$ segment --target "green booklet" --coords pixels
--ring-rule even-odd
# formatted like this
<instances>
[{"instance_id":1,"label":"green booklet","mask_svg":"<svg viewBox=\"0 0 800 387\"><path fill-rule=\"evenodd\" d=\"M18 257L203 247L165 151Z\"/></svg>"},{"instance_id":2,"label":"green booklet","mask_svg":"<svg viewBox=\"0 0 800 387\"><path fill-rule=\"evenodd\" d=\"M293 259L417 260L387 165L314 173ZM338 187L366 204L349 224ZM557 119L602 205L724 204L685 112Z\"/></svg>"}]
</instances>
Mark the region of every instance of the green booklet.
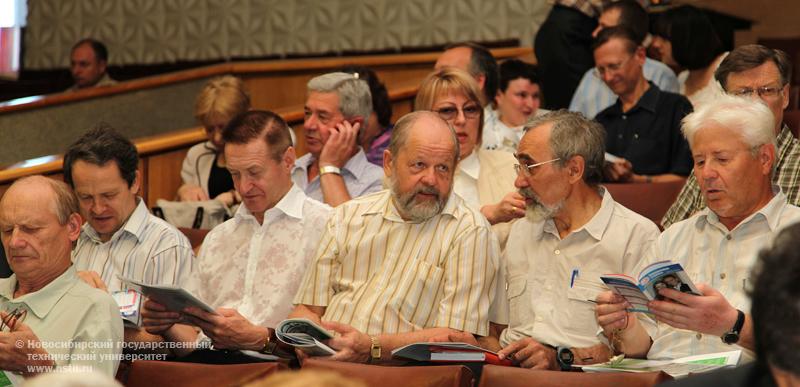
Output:
<instances>
[{"instance_id":1,"label":"green booklet","mask_svg":"<svg viewBox=\"0 0 800 387\"><path fill-rule=\"evenodd\" d=\"M741 354L741 350L691 356L672 360L652 360L625 358L621 356L613 358L608 362L590 365L576 366L582 368L586 372L632 372L636 373L647 372L657 372L662 371L676 378L684 377L690 374L707 372L725 367L734 366L738 364Z\"/></svg>"}]
</instances>

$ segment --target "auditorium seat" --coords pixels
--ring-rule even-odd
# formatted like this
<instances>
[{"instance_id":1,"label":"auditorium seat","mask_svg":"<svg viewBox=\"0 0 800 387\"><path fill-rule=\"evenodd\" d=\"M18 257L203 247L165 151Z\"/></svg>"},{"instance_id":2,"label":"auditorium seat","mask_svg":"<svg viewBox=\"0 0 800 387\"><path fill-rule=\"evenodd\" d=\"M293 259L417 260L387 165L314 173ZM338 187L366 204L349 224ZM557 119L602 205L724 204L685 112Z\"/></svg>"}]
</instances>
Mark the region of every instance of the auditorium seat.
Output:
<instances>
[{"instance_id":1,"label":"auditorium seat","mask_svg":"<svg viewBox=\"0 0 800 387\"><path fill-rule=\"evenodd\" d=\"M370 365L310 359L304 361L302 369L322 369L334 371L344 376L363 380L369 387L405 387L409 386L420 387L470 387L473 383L473 376L471 371L465 367L460 365L422 366L395 367L391 366Z\"/></svg>"},{"instance_id":2,"label":"auditorium seat","mask_svg":"<svg viewBox=\"0 0 800 387\"><path fill-rule=\"evenodd\" d=\"M592 373L531 370L513 367L507 367L491 365L484 365L478 387L578 387L588 386L599 387L646 387L653 386L664 381L673 379L668 375L662 372L636 373Z\"/></svg>"},{"instance_id":3,"label":"auditorium seat","mask_svg":"<svg viewBox=\"0 0 800 387\"><path fill-rule=\"evenodd\" d=\"M793 134L795 138L800 138L798 134L800 131L800 110L792 110L790 111L785 111L783 120L785 124L789 127Z\"/></svg>"},{"instance_id":4,"label":"auditorium seat","mask_svg":"<svg viewBox=\"0 0 800 387\"><path fill-rule=\"evenodd\" d=\"M178 229L188 238L193 249L197 251L199 247L210 230L206 229L199 229L179 227Z\"/></svg>"},{"instance_id":5,"label":"auditorium seat","mask_svg":"<svg viewBox=\"0 0 800 387\"><path fill-rule=\"evenodd\" d=\"M131 363L125 377L118 374L118 380L127 387L142 387L165 386L177 387L226 386L237 386L287 368L285 364L268 362L258 363L223 365L217 365L179 362L138 360Z\"/></svg>"},{"instance_id":6,"label":"auditorium seat","mask_svg":"<svg viewBox=\"0 0 800 387\"><path fill-rule=\"evenodd\" d=\"M659 226L663 217L677 197L686 181L684 180L672 182L636 183L610 183L604 185L615 201L632 210L644 216Z\"/></svg>"}]
</instances>

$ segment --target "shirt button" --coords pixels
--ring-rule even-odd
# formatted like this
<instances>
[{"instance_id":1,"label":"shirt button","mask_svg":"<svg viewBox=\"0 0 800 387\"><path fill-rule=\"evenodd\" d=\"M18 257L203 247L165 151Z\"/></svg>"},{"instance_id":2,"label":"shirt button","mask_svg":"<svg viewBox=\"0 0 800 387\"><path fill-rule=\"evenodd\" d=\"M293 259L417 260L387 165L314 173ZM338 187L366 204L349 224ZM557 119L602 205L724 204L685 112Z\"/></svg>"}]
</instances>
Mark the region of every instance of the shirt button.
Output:
<instances>
[{"instance_id":1,"label":"shirt button","mask_svg":"<svg viewBox=\"0 0 800 387\"><path fill-rule=\"evenodd\" d=\"M696 336L697 340L698 340L702 339L702 335L701 333L697 333Z\"/></svg>"},{"instance_id":2,"label":"shirt button","mask_svg":"<svg viewBox=\"0 0 800 387\"><path fill-rule=\"evenodd\" d=\"M627 119L627 115L622 115L622 119L625 120Z\"/></svg>"},{"instance_id":3,"label":"shirt button","mask_svg":"<svg viewBox=\"0 0 800 387\"><path fill-rule=\"evenodd\" d=\"M544 319L540 316L537 316L535 320L538 322L542 322L543 320Z\"/></svg>"},{"instance_id":4,"label":"shirt button","mask_svg":"<svg viewBox=\"0 0 800 387\"><path fill-rule=\"evenodd\" d=\"M557 248L554 252L554 254L558 255L560 254L560 250L558 249Z\"/></svg>"},{"instance_id":5,"label":"shirt button","mask_svg":"<svg viewBox=\"0 0 800 387\"><path fill-rule=\"evenodd\" d=\"M622 134L618 134L618 139L622 139L623 137L623 135Z\"/></svg>"},{"instance_id":6,"label":"shirt button","mask_svg":"<svg viewBox=\"0 0 800 387\"><path fill-rule=\"evenodd\" d=\"M729 233L727 236L726 234L726 239L729 240L733 239L732 238L732 237Z\"/></svg>"},{"instance_id":7,"label":"shirt button","mask_svg":"<svg viewBox=\"0 0 800 387\"><path fill-rule=\"evenodd\" d=\"M724 280L726 277L726 273L720 273L719 277Z\"/></svg>"},{"instance_id":8,"label":"shirt button","mask_svg":"<svg viewBox=\"0 0 800 387\"><path fill-rule=\"evenodd\" d=\"M548 285L545 286L546 290L551 290L552 288L552 286L548 284Z\"/></svg>"},{"instance_id":9,"label":"shirt button","mask_svg":"<svg viewBox=\"0 0 800 387\"><path fill-rule=\"evenodd\" d=\"M634 134L634 139L638 139L639 138L638 134Z\"/></svg>"}]
</instances>

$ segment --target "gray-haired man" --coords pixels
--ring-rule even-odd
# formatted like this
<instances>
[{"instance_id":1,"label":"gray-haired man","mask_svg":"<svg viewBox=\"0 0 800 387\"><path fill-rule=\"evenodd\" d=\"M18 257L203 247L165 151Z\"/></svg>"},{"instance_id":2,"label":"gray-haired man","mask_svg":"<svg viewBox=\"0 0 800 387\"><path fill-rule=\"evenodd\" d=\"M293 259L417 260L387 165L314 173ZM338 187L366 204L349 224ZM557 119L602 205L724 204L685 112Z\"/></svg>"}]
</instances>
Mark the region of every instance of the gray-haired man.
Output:
<instances>
[{"instance_id":1,"label":"gray-haired man","mask_svg":"<svg viewBox=\"0 0 800 387\"><path fill-rule=\"evenodd\" d=\"M357 142L359 131L372 112L371 94L367 83L351 74L335 72L312 78L307 85L307 96L304 108L304 124L306 145L309 153L297 159L292 174L293 182L301 187L309 197L336 206L355 197L380 190L383 176L382 169L369 162Z\"/></svg>"}]
</instances>

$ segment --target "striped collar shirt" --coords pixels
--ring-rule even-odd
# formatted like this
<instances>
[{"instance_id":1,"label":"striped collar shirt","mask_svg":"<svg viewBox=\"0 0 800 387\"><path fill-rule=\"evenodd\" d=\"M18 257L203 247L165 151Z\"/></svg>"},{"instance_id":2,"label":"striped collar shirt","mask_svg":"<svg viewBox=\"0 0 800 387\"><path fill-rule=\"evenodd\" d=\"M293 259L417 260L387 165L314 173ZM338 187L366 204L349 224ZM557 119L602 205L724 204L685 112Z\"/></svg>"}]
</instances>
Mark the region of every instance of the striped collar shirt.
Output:
<instances>
[{"instance_id":1,"label":"striped collar shirt","mask_svg":"<svg viewBox=\"0 0 800 387\"><path fill-rule=\"evenodd\" d=\"M235 309L253 324L274 327L292 311L292 299L295 295L305 272L313 258L320 236L323 232L330 212L330 207L306 196L298 186L293 186L274 207L265 211L263 224L259 224L245 205L240 206L233 218L216 227L206 236L198 257L195 274L189 287L192 293L213 307L223 307Z\"/></svg>"},{"instance_id":2,"label":"striped collar shirt","mask_svg":"<svg viewBox=\"0 0 800 387\"><path fill-rule=\"evenodd\" d=\"M773 184L778 185L786 197L789 204L800 205L800 141L794 137L788 126L784 125L777 138L776 169L773 178ZM682 190L662 220L663 227L667 228L672 224L687 218L706 207L705 202L693 172L688 178Z\"/></svg>"},{"instance_id":3,"label":"striped collar shirt","mask_svg":"<svg viewBox=\"0 0 800 387\"><path fill-rule=\"evenodd\" d=\"M425 221L416 223L403 220L395 207L389 189L353 200L334 209L311 268L307 272L294 303L326 307L323 319L349 324L360 331L371 335L401 333L436 327L447 327L480 335L488 335L488 308L493 296L498 265L499 247L487 221L478 211L471 209L456 195L451 195L442 212Z\"/></svg>"},{"instance_id":4,"label":"striped collar shirt","mask_svg":"<svg viewBox=\"0 0 800 387\"><path fill-rule=\"evenodd\" d=\"M117 276L119 275L150 284L184 285L191 275L194 255L189 241L180 231L160 218L150 214L142 198L137 198L138 204L122 227L113 234L109 241L103 242L88 222L84 224L77 245L72 254L72 260L78 271L96 271L111 292L123 289L122 283Z\"/></svg>"},{"instance_id":5,"label":"striped collar shirt","mask_svg":"<svg viewBox=\"0 0 800 387\"><path fill-rule=\"evenodd\" d=\"M751 269L757 260L758 252L769 244L772 239L782 228L800 220L800 208L786 203L786 197L776 186L772 191L777 192L768 204L744 220L730 231L720 222L716 214L707 208L690 218L675 224L661 234L639 269L661 260L670 260L681 263L694 284L704 283L719 291L731 305L749 314L750 302L747 292ZM725 344L717 337L674 328L662 322L656 325L646 322L645 326L654 341L647 356L651 359L671 359L695 355L742 349L743 361L753 360L753 353L740 347Z\"/></svg>"}]
</instances>

